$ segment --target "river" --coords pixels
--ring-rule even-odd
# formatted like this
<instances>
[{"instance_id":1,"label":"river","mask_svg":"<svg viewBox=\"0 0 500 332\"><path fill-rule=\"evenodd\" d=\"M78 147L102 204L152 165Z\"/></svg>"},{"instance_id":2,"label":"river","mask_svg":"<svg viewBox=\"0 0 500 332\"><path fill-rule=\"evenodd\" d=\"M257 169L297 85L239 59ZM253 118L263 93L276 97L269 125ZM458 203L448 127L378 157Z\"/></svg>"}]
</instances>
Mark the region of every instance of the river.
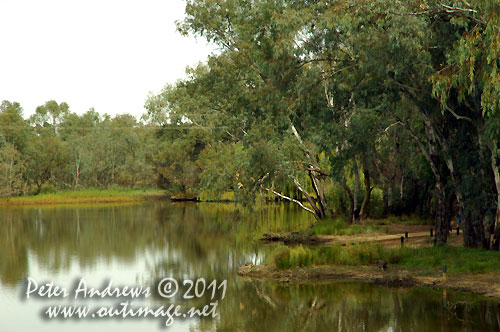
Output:
<instances>
[{"instance_id":1,"label":"river","mask_svg":"<svg viewBox=\"0 0 500 332\"><path fill-rule=\"evenodd\" d=\"M294 285L240 279L236 273L238 267L246 262L258 263L266 262L273 247L259 242L258 237L265 231L297 230L313 221L306 212L289 205L268 204L255 207L252 212L240 209L229 203L186 203L148 202L141 204L71 206L67 205L0 209L0 331L108 331L281 331L500 331L500 312L495 301L469 294L424 288L387 288L365 283L344 281L316 284ZM48 319L44 312L51 306L87 306L91 309L117 307L128 301L130 305L154 308L175 304L185 309L192 308L200 309L216 302L216 318L179 317L166 329L166 317L122 318ZM106 285L150 288L152 295L144 298L109 298L73 299L72 292L80 281L97 289L104 289ZM180 284L178 295L168 299L157 294L157 282L171 277ZM33 296L46 283L60 286L71 294L67 297ZM195 283L202 279L196 292L183 284L184 279ZM218 289L212 294L206 286L214 280ZM182 299L187 292L194 299ZM32 291L30 299L25 293Z\"/></svg>"}]
</instances>

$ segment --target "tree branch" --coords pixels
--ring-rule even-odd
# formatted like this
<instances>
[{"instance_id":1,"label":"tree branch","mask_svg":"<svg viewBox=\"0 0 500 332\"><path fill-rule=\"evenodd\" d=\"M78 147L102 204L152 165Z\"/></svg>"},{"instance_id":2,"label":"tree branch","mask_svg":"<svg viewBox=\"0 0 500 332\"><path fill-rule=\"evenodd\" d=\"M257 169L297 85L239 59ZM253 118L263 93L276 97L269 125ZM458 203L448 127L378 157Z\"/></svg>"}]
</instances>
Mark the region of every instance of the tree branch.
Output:
<instances>
[{"instance_id":1,"label":"tree branch","mask_svg":"<svg viewBox=\"0 0 500 332\"><path fill-rule=\"evenodd\" d=\"M473 120L470 118L465 116L461 116L457 114L454 110L447 105L445 105L446 110L447 110L458 120L465 120L473 124L474 124Z\"/></svg>"},{"instance_id":2,"label":"tree branch","mask_svg":"<svg viewBox=\"0 0 500 332\"><path fill-rule=\"evenodd\" d=\"M317 214L313 210L308 208L305 206L299 201L290 197L284 195L272 189L268 188L264 188L265 190L274 194L284 199L297 204L303 209L313 214Z\"/></svg>"}]
</instances>

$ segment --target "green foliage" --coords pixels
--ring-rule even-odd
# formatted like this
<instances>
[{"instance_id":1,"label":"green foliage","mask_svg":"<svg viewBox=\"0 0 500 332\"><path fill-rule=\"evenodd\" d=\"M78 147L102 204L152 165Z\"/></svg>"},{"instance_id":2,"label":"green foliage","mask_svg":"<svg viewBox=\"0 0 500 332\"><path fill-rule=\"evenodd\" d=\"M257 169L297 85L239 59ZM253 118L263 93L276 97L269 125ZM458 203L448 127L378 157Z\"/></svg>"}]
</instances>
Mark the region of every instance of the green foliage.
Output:
<instances>
[{"instance_id":1,"label":"green foliage","mask_svg":"<svg viewBox=\"0 0 500 332\"><path fill-rule=\"evenodd\" d=\"M11 102L4 100L0 106L0 134L3 142L12 144L17 151L24 152L29 140L32 135L32 131L27 121L23 119L23 110L20 104L16 102Z\"/></svg>"},{"instance_id":2,"label":"green foliage","mask_svg":"<svg viewBox=\"0 0 500 332\"><path fill-rule=\"evenodd\" d=\"M26 168L27 172L26 177L29 183L36 188L36 194L40 193L43 184L47 182L59 171L63 168L67 159L67 155L62 142L54 136L35 136L27 152Z\"/></svg>"},{"instance_id":3,"label":"green foliage","mask_svg":"<svg viewBox=\"0 0 500 332\"><path fill-rule=\"evenodd\" d=\"M24 191L23 175L26 171L24 161L20 152L12 144L6 143L0 147L0 196L13 196Z\"/></svg>"},{"instance_id":4,"label":"green foliage","mask_svg":"<svg viewBox=\"0 0 500 332\"><path fill-rule=\"evenodd\" d=\"M63 102L59 104L54 100L50 100L43 105L37 107L35 113L30 117L30 121L33 126L35 126L37 133L41 135L50 135L57 136L58 132L58 127L64 116L69 113L69 106L67 103Z\"/></svg>"}]
</instances>

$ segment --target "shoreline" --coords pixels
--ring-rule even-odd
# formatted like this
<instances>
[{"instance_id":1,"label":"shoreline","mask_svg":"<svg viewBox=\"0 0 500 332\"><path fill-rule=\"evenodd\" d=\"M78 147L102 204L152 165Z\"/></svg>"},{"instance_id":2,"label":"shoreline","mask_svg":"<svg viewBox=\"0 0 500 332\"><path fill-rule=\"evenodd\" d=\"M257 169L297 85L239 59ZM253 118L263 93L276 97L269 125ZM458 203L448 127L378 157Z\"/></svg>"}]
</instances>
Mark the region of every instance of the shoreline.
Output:
<instances>
[{"instance_id":1,"label":"shoreline","mask_svg":"<svg viewBox=\"0 0 500 332\"><path fill-rule=\"evenodd\" d=\"M52 193L5 198L0 198L0 207L10 207L33 206L40 205L47 206L51 205L86 204L131 203L136 202L153 201L168 200L169 196L164 194L162 191L154 189L149 190L105 189L100 190L63 191Z\"/></svg>"},{"instance_id":2,"label":"shoreline","mask_svg":"<svg viewBox=\"0 0 500 332\"><path fill-rule=\"evenodd\" d=\"M500 301L500 282L498 278L498 274L493 273L477 274L457 274L447 275L444 281L442 274L437 272L432 274L426 275L417 272L400 269L395 266L390 266L387 270L383 271L375 266L358 266L326 265L306 267L299 267L292 270L277 270L275 266L271 264L267 265L261 265L245 264L238 269L237 275L243 278L276 281L286 283L308 283L323 282L335 280L351 280L369 282L379 285L394 287L409 287L422 286L440 289L447 289L455 291L463 291L483 296Z\"/></svg>"}]
</instances>

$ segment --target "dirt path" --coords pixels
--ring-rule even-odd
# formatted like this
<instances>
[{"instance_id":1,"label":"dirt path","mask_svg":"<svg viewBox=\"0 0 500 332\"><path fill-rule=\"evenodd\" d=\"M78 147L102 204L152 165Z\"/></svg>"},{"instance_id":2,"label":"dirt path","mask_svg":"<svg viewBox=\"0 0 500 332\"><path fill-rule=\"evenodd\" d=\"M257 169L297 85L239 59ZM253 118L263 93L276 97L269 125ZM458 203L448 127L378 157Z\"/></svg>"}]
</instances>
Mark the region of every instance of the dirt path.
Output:
<instances>
[{"instance_id":1,"label":"dirt path","mask_svg":"<svg viewBox=\"0 0 500 332\"><path fill-rule=\"evenodd\" d=\"M350 244L362 242L384 242L397 241L400 243L402 235L404 239L405 234L390 234L368 233L369 234L361 235L350 236L342 235L318 235L318 238L323 239L326 243L345 244ZM430 238L429 232L418 232L414 233L409 233L409 237L404 242L412 241L413 239L424 238Z\"/></svg>"},{"instance_id":2,"label":"dirt path","mask_svg":"<svg viewBox=\"0 0 500 332\"><path fill-rule=\"evenodd\" d=\"M280 241L286 244L295 244L299 243L313 245L329 246L338 244L343 245L349 245L359 243L376 242L387 247L399 247L401 244L401 237L404 237L404 245L412 247L421 247L432 246L434 242L434 238L430 236L430 228L433 226L423 225L390 224L385 226L384 230L354 235L317 235L305 236L298 233L283 232L279 233L264 233L262 240L271 242ZM462 233L456 236L456 230L448 234L448 245L463 246ZM405 238L405 232L408 232L408 238Z\"/></svg>"}]
</instances>

